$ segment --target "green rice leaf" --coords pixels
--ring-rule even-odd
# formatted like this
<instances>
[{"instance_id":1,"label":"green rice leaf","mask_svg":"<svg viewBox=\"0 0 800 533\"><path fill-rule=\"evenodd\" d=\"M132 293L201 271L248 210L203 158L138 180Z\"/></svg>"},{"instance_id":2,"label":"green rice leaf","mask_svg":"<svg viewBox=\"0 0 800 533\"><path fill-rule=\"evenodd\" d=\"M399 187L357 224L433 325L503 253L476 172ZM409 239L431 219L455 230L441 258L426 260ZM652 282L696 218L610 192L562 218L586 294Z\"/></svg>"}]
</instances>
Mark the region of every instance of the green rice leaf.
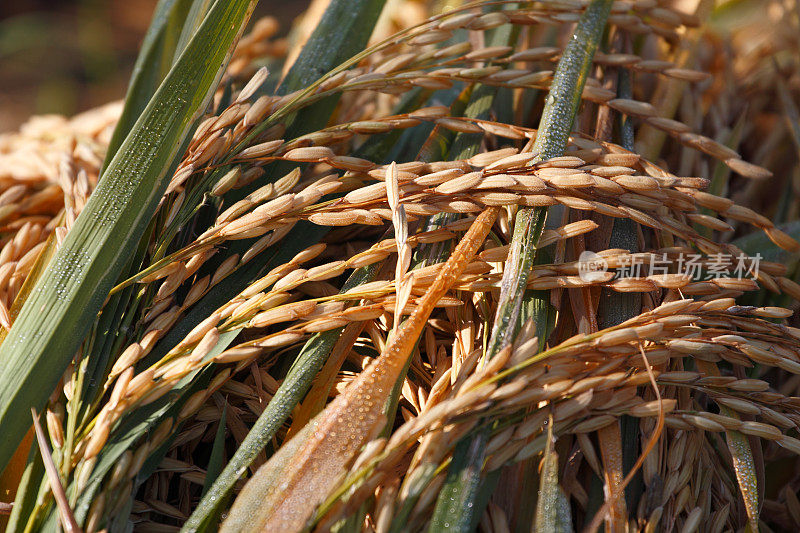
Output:
<instances>
[{"instance_id":1,"label":"green rice leaf","mask_svg":"<svg viewBox=\"0 0 800 533\"><path fill-rule=\"evenodd\" d=\"M208 467L206 470L206 476L203 488L202 494L205 495L211 487L221 471L224 461L225 428L228 408L226 403L223 407L221 416L215 436Z\"/></svg>"},{"instance_id":2,"label":"green rice leaf","mask_svg":"<svg viewBox=\"0 0 800 533\"><path fill-rule=\"evenodd\" d=\"M542 160L562 155L581 101L581 97L597 46L602 35L612 2L608 0L594 0L585 11L557 66L541 119L533 151L538 154L537 159ZM519 325L519 315L537 248L537 243L543 227L546 212L545 208L523 209L517 214L511 247L503 279L500 300L488 352L490 358L510 342Z\"/></svg>"},{"instance_id":3,"label":"green rice leaf","mask_svg":"<svg viewBox=\"0 0 800 533\"><path fill-rule=\"evenodd\" d=\"M112 160L118 149L149 102L158 87L171 68L173 55L178 56L176 46L177 40L181 33L183 17L190 0L160 0L156 6L151 23L146 33L130 79L124 107L107 149L106 156L103 166L104 170Z\"/></svg>"},{"instance_id":4,"label":"green rice leaf","mask_svg":"<svg viewBox=\"0 0 800 533\"><path fill-rule=\"evenodd\" d=\"M453 457L444 486L440 490L430 527L428 532L447 531L472 531L476 528L479 517L470 510L475 506L470 504L478 499L482 479L481 472L485 459L485 454L489 433L484 430L473 437L465 438L459 442L453 452Z\"/></svg>"},{"instance_id":5,"label":"green rice leaf","mask_svg":"<svg viewBox=\"0 0 800 533\"><path fill-rule=\"evenodd\" d=\"M177 61L180 53L187 45L209 11L213 4L213 0L183 0L183 5L174 11L181 11L175 15L179 15L175 18L180 21L180 25L174 28L179 31L170 34L170 36L176 39L176 43L170 43L174 51L174 60ZM164 49L165 54L169 52L169 46Z\"/></svg>"},{"instance_id":6,"label":"green rice leaf","mask_svg":"<svg viewBox=\"0 0 800 533\"><path fill-rule=\"evenodd\" d=\"M759 509L759 485L753 453L747 436L737 431L731 430L725 432L727 445L730 452L736 477L744 503L748 522L753 531L758 531ZM730 409L724 407L720 409L721 414L739 419L738 414Z\"/></svg>"},{"instance_id":7,"label":"green rice leaf","mask_svg":"<svg viewBox=\"0 0 800 533\"><path fill-rule=\"evenodd\" d=\"M44 476L44 466L41 454L35 446L31 446L28 456L28 460L24 471L17 488L17 494L12 511L5 529L7 533L22 531L36 504L37 492L36 488L39 484L39 480Z\"/></svg>"},{"instance_id":8,"label":"green rice leaf","mask_svg":"<svg viewBox=\"0 0 800 533\"><path fill-rule=\"evenodd\" d=\"M559 483L558 468L558 455L554 449L554 444L552 434L552 419L551 417L547 445L545 449L540 478L540 484L534 524L534 531L565 533L572 531L572 521L569 503Z\"/></svg>"}]
</instances>

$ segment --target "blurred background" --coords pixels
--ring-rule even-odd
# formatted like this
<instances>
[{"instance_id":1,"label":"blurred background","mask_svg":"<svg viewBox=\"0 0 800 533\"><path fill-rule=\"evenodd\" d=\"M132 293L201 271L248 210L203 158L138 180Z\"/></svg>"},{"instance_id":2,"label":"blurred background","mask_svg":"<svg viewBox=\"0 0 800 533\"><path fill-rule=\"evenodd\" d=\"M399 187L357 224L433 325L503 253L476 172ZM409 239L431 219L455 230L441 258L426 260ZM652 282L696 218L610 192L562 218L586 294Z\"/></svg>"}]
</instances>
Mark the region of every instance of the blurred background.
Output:
<instances>
[{"instance_id":1,"label":"blurred background","mask_svg":"<svg viewBox=\"0 0 800 533\"><path fill-rule=\"evenodd\" d=\"M122 98L142 39L148 25L157 0L0 0L0 132L15 130L32 114L53 113L70 115L116 99ZM252 21L269 13L279 20L282 34L288 31L294 18L308 6L308 0L261 0Z\"/></svg>"}]
</instances>

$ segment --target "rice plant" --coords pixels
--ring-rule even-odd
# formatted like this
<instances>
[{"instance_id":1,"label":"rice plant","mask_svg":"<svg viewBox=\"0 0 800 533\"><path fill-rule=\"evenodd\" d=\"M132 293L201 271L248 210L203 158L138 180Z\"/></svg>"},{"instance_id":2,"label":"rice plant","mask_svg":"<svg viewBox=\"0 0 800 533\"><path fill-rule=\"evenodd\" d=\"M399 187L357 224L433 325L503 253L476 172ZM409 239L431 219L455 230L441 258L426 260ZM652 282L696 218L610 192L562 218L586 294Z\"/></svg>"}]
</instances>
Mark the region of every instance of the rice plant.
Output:
<instances>
[{"instance_id":1,"label":"rice plant","mask_svg":"<svg viewBox=\"0 0 800 533\"><path fill-rule=\"evenodd\" d=\"M72 118L34 117L17 133L0 136L0 467L5 531L376 531L782 531L800 529L798 458L800 451L800 331L797 327L800 115L797 110L800 7L796 0L743 1L595 0L445 2L404 0L333 0L316 2L284 41L273 18L250 21L256 0L159 0L124 100Z\"/></svg>"}]
</instances>

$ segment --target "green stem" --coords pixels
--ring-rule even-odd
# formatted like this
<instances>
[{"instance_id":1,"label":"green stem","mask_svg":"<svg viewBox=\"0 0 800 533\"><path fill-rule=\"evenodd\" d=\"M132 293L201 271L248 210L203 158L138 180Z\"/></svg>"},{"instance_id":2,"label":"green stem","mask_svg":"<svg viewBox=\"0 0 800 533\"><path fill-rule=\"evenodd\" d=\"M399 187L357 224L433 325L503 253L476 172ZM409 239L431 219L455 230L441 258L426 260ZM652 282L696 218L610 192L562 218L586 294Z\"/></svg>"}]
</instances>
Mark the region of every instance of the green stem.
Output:
<instances>
[{"instance_id":1,"label":"green stem","mask_svg":"<svg viewBox=\"0 0 800 533\"><path fill-rule=\"evenodd\" d=\"M597 314L598 328L603 329L615 326L639 314L641 307L641 295L637 293L624 293L603 287L601 291ZM624 415L620 419L623 448L622 452L624 473L628 473L633 466L638 455L639 429L638 419ZM627 249L632 253L639 252L637 223L627 218L616 218L613 223L610 241L608 247ZM634 131L631 118L625 115L619 115L619 142L625 149L634 150ZM635 510L642 493L642 479L640 474L625 489L627 507ZM631 74L627 69L621 69L619 73L618 90L618 98L632 98Z\"/></svg>"}]
</instances>

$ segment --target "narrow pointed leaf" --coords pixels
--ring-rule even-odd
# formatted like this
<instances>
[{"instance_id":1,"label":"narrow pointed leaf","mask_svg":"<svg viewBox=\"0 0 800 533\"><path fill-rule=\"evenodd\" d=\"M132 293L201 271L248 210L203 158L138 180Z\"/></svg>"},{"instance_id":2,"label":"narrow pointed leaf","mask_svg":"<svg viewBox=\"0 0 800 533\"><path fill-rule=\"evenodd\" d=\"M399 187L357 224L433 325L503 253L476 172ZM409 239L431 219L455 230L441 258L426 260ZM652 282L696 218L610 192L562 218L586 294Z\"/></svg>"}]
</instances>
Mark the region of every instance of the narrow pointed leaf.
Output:
<instances>
[{"instance_id":1,"label":"narrow pointed leaf","mask_svg":"<svg viewBox=\"0 0 800 533\"><path fill-rule=\"evenodd\" d=\"M181 21L180 25L174 25L172 29L177 30L177 33L173 31L168 37L168 39L175 39L174 43L166 43L171 46L165 47L164 54L169 53L170 47L174 52L174 60L178 59L180 53L187 45L209 11L213 4L213 0L181 0L183 4L173 11L179 11L176 18Z\"/></svg>"},{"instance_id":2,"label":"narrow pointed leaf","mask_svg":"<svg viewBox=\"0 0 800 533\"><path fill-rule=\"evenodd\" d=\"M750 445L746 436L739 431L726 431L726 441L732 458L734 469L749 523L753 531L758 531L759 503L758 487L755 463ZM732 410L720 410L727 416L736 415Z\"/></svg>"},{"instance_id":3,"label":"narrow pointed leaf","mask_svg":"<svg viewBox=\"0 0 800 533\"><path fill-rule=\"evenodd\" d=\"M607 20L612 2L608 0L594 0L586 9L558 64L542 116L533 150L540 160L562 155L569 137L592 61ZM523 209L517 214L512 242L502 282L500 300L489 346L489 355L493 356L511 341L519 323L519 314L537 247L538 238L543 228L544 208Z\"/></svg>"},{"instance_id":4,"label":"narrow pointed leaf","mask_svg":"<svg viewBox=\"0 0 800 533\"><path fill-rule=\"evenodd\" d=\"M183 26L174 22L182 19L179 12L185 11L184 6L190 0L160 0L156 6L151 23L146 33L131 76L123 109L107 149L103 168L105 169L112 160L118 149L145 108L161 82L167 74L172 65L171 58L176 52L175 44Z\"/></svg>"},{"instance_id":5,"label":"narrow pointed leaf","mask_svg":"<svg viewBox=\"0 0 800 533\"><path fill-rule=\"evenodd\" d=\"M471 510L472 506L468 504L477 500L482 480L481 472L485 459L486 446L488 442L488 432L481 432L473 438L465 438L460 441L453 452L453 460L448 471L448 476L439 494L430 527L428 532L447 531L471 531L475 529L479 518Z\"/></svg>"},{"instance_id":6,"label":"narrow pointed leaf","mask_svg":"<svg viewBox=\"0 0 800 533\"><path fill-rule=\"evenodd\" d=\"M26 522L36 504L37 492L36 488L39 484L39 480L44 476L44 465L37 447L31 446L33 437L33 430L27 439L28 445L27 461L17 488L17 496L14 502L11 515L8 517L8 521L5 525L0 522L0 526L5 526L4 531L8 533L23 531Z\"/></svg>"},{"instance_id":7,"label":"narrow pointed leaf","mask_svg":"<svg viewBox=\"0 0 800 533\"><path fill-rule=\"evenodd\" d=\"M558 455L554 449L551 430L548 436L548 442L543 457L538 498L536 508L533 532L551 532L564 533L572 531L572 523L568 501L559 483L558 468Z\"/></svg>"},{"instance_id":8,"label":"narrow pointed leaf","mask_svg":"<svg viewBox=\"0 0 800 533\"><path fill-rule=\"evenodd\" d=\"M222 408L222 414L219 421L212 448L211 455L207 469L203 487L202 495L205 495L211 487L221 471L224 461L225 435L227 412L227 403Z\"/></svg>"}]
</instances>

